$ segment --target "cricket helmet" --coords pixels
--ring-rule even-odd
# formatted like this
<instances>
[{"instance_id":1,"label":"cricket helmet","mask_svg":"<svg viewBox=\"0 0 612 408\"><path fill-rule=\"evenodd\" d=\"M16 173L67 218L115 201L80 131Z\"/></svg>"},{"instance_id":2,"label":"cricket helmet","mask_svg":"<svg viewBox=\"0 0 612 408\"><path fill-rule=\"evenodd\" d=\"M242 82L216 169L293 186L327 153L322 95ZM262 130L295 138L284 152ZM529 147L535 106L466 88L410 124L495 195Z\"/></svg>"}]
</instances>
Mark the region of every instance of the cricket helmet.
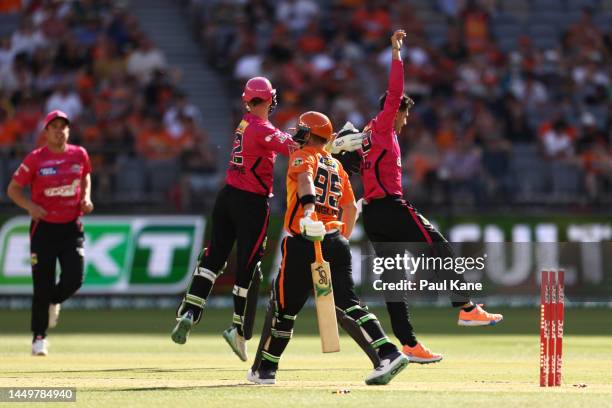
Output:
<instances>
[{"instance_id":1,"label":"cricket helmet","mask_svg":"<svg viewBox=\"0 0 612 408\"><path fill-rule=\"evenodd\" d=\"M313 111L309 111L300 115L298 122L298 128L307 128L309 132L326 140L329 142L335 138L335 134L333 132L333 128L330 119L325 115L321 113Z\"/></svg>"},{"instance_id":2,"label":"cricket helmet","mask_svg":"<svg viewBox=\"0 0 612 408\"><path fill-rule=\"evenodd\" d=\"M258 98L266 101L272 98L276 95L276 89L273 88L271 82L267 78L263 77L255 77L248 80L245 86L242 96L243 101L248 102L255 98Z\"/></svg>"}]
</instances>

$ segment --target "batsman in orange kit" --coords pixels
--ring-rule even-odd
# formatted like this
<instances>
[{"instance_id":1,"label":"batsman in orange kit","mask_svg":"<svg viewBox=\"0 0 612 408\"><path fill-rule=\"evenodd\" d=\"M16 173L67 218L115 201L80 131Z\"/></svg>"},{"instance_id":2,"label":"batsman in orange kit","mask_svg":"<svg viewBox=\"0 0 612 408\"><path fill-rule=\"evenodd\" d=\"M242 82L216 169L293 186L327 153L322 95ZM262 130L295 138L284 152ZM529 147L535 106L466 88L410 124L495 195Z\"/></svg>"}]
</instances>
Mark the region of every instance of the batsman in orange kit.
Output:
<instances>
[{"instance_id":1,"label":"batsman in orange kit","mask_svg":"<svg viewBox=\"0 0 612 408\"><path fill-rule=\"evenodd\" d=\"M388 339L376 317L363 306L355 293L352 277L351 255L348 240L356 221L356 203L348 177L341 165L325 148L335 137L331 123L327 116L317 112L306 112L299 117L297 134L293 138L302 147L290 156L287 178L287 211L285 217L284 228L290 235L283 240L281 268L275 280L258 350L254 363L247 376L247 380L260 384L274 384L280 358L292 336L296 317L313 291L313 284L310 265L315 261L314 241L320 242L324 259L329 262L336 313L331 319L337 318L340 324L347 332L366 352L370 350L378 355L379 364L365 379L366 385L385 385L408 364L408 360Z\"/></svg>"}]
</instances>

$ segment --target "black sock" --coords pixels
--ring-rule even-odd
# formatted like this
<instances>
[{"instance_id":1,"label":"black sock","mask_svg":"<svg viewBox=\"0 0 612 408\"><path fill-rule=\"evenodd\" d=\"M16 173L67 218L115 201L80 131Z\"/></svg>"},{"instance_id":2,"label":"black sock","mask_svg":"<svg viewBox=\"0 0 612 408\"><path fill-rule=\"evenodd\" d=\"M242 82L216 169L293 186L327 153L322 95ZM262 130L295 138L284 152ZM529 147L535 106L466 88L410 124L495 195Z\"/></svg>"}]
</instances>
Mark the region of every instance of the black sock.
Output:
<instances>
[{"instance_id":1,"label":"black sock","mask_svg":"<svg viewBox=\"0 0 612 408\"><path fill-rule=\"evenodd\" d=\"M266 370L277 370L278 368L278 364L276 363L271 362L267 360L263 359L260 364L259 369Z\"/></svg>"},{"instance_id":2,"label":"black sock","mask_svg":"<svg viewBox=\"0 0 612 408\"><path fill-rule=\"evenodd\" d=\"M379 356L381 360L385 358L384 357L389 355L398 351L395 345L389 342L390 343L386 343L379 347L377 351Z\"/></svg>"},{"instance_id":3,"label":"black sock","mask_svg":"<svg viewBox=\"0 0 612 408\"><path fill-rule=\"evenodd\" d=\"M474 308L475 310L476 305L475 305L471 303L467 306L465 306L461 308L462 310L466 312L471 312Z\"/></svg>"},{"instance_id":4,"label":"black sock","mask_svg":"<svg viewBox=\"0 0 612 408\"><path fill-rule=\"evenodd\" d=\"M409 338L404 345L406 345L410 347L415 347L418 343L415 338Z\"/></svg>"}]
</instances>

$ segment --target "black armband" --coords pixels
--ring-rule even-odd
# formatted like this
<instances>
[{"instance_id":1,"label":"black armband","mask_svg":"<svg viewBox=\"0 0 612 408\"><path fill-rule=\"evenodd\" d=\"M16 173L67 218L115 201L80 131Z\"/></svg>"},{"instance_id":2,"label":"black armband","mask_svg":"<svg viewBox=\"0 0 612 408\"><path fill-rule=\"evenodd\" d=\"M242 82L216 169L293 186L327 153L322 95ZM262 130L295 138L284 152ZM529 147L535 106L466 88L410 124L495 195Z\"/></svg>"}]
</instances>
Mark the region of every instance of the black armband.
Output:
<instances>
[{"instance_id":1,"label":"black armband","mask_svg":"<svg viewBox=\"0 0 612 408\"><path fill-rule=\"evenodd\" d=\"M302 196L299 200L301 204L303 207L308 204L314 204L316 203L316 199L315 195L309 194Z\"/></svg>"}]
</instances>

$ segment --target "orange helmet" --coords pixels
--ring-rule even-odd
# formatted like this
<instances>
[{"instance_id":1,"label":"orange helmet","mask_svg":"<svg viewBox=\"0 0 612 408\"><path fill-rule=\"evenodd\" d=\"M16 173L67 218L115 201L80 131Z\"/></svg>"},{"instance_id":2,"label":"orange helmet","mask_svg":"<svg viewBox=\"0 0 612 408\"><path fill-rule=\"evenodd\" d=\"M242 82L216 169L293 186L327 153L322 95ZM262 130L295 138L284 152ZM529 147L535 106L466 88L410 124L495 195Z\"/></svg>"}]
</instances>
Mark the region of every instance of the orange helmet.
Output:
<instances>
[{"instance_id":1,"label":"orange helmet","mask_svg":"<svg viewBox=\"0 0 612 408\"><path fill-rule=\"evenodd\" d=\"M309 111L300 115L298 122L298 126L308 128L311 133L318 136L323 138L328 141L334 140L335 136L330 119L325 115L321 113L313 111Z\"/></svg>"}]
</instances>

